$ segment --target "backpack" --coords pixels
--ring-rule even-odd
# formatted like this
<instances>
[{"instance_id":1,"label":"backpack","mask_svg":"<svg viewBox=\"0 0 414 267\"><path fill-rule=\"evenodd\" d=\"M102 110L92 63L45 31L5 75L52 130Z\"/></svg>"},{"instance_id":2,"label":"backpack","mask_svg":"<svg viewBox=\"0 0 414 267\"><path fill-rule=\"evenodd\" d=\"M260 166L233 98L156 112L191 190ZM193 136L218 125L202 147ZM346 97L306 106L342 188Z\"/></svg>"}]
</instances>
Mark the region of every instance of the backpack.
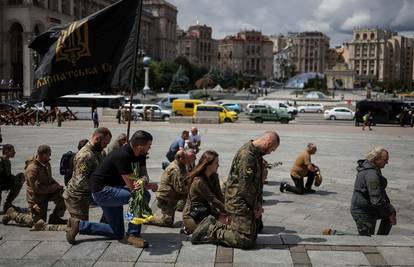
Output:
<instances>
[{"instance_id":1,"label":"backpack","mask_svg":"<svg viewBox=\"0 0 414 267\"><path fill-rule=\"evenodd\" d=\"M68 151L62 155L62 157L60 160L59 172L60 174L65 176L70 172L71 172L73 167L73 163L70 161L73 161L73 158L76 153L72 152L73 151Z\"/></svg>"}]
</instances>

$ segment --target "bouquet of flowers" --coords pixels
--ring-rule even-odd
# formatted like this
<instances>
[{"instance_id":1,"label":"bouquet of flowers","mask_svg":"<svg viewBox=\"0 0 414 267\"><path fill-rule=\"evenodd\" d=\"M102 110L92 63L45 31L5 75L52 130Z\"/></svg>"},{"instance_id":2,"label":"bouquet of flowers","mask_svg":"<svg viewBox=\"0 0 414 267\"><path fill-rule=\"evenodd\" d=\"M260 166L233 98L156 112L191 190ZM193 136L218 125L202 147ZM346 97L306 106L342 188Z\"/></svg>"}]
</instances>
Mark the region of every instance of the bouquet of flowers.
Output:
<instances>
[{"instance_id":1,"label":"bouquet of flowers","mask_svg":"<svg viewBox=\"0 0 414 267\"><path fill-rule=\"evenodd\" d=\"M131 192L132 197L129 202L129 206L127 214L127 218L129 222L137 225L146 223L153 218L153 214L151 209L149 206L149 201L144 195L144 184L145 186L144 180L139 177L139 170L138 165L137 167L133 167L134 171L131 179L140 183L140 188Z\"/></svg>"}]
</instances>

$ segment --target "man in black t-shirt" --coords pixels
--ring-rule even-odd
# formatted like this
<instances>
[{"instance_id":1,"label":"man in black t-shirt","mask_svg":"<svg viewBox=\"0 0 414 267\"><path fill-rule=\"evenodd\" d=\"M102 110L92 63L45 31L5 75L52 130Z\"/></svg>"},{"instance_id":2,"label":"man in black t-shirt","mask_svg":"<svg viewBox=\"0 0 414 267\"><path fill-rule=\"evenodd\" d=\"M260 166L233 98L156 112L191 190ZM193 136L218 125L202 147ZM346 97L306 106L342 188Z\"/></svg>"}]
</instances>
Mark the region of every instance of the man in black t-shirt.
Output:
<instances>
[{"instance_id":1,"label":"man in black t-shirt","mask_svg":"<svg viewBox=\"0 0 414 267\"><path fill-rule=\"evenodd\" d=\"M125 234L123 214L123 205L128 204L131 197L131 191L135 190L139 188L139 183L130 179L133 173L134 168L138 167L140 177L145 183L145 189L157 190L157 185L149 182L148 174L146 168L146 157L152 143L153 138L150 133L143 131L137 131L132 136L129 143L111 153L104 159L90 178L90 186L93 198L98 205L102 208L105 218L108 223L95 223L87 221L70 218L68 222L68 228L66 236L69 243L74 244L76 235L78 234L89 235L101 235L116 239L123 239ZM129 222L126 239L128 243L140 248L148 246L148 243L140 237L141 225L135 225ZM145 197L150 198L150 193L145 190Z\"/></svg>"}]
</instances>

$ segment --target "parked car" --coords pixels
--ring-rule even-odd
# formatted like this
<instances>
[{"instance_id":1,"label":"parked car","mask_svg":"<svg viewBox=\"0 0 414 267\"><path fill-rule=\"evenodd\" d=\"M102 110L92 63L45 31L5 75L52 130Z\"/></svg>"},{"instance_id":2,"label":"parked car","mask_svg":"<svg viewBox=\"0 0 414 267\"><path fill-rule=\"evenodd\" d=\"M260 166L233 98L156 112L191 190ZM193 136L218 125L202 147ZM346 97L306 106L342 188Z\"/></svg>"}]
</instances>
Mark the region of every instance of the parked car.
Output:
<instances>
[{"instance_id":1,"label":"parked car","mask_svg":"<svg viewBox=\"0 0 414 267\"><path fill-rule=\"evenodd\" d=\"M355 113L351 110L347 108L343 107L337 107L330 110L326 110L324 114L324 118L328 120L353 120L354 118Z\"/></svg>"},{"instance_id":2,"label":"parked car","mask_svg":"<svg viewBox=\"0 0 414 267\"><path fill-rule=\"evenodd\" d=\"M254 108L248 115L249 119L252 120L257 123L262 123L265 121L274 121L286 124L290 121L294 119L292 114L290 114L282 110L280 110L270 107L265 107L263 108Z\"/></svg>"},{"instance_id":3,"label":"parked car","mask_svg":"<svg viewBox=\"0 0 414 267\"><path fill-rule=\"evenodd\" d=\"M165 120L169 119L171 115L171 111L169 110L162 109L159 105L151 104L133 104L132 107L132 119L143 119L144 117L144 110L148 107L152 109L153 111L152 118L156 120ZM127 111L129 108L129 104L125 104L124 107Z\"/></svg>"},{"instance_id":4,"label":"parked car","mask_svg":"<svg viewBox=\"0 0 414 267\"><path fill-rule=\"evenodd\" d=\"M221 105L207 104L199 104L194 107L194 116L197 116L197 113L201 111L204 112L217 112L220 120L220 123L225 122L234 122L238 120L238 116L236 112L232 111L229 110Z\"/></svg>"},{"instance_id":5,"label":"parked car","mask_svg":"<svg viewBox=\"0 0 414 267\"><path fill-rule=\"evenodd\" d=\"M270 107L269 105L265 104L248 104L246 108L246 113L251 113L253 109L258 108L265 108Z\"/></svg>"},{"instance_id":6,"label":"parked car","mask_svg":"<svg viewBox=\"0 0 414 267\"><path fill-rule=\"evenodd\" d=\"M194 106L200 104L204 103L203 102L202 100L194 99L175 99L172 104L172 113L178 116L193 116L194 114Z\"/></svg>"},{"instance_id":7,"label":"parked car","mask_svg":"<svg viewBox=\"0 0 414 267\"><path fill-rule=\"evenodd\" d=\"M273 108L282 110L288 113L295 115L298 113L298 109L296 107L292 106L291 106L285 102L281 101L271 100L262 100L257 103L262 104L266 104Z\"/></svg>"},{"instance_id":8,"label":"parked car","mask_svg":"<svg viewBox=\"0 0 414 267\"><path fill-rule=\"evenodd\" d=\"M225 103L221 105L225 107L228 109L237 113L239 113L243 111L243 109L241 105L237 103Z\"/></svg>"},{"instance_id":9,"label":"parked car","mask_svg":"<svg viewBox=\"0 0 414 267\"><path fill-rule=\"evenodd\" d=\"M298 111L303 113L306 112L312 112L323 113L324 111L324 106L322 104L314 103L307 103L303 105L297 107Z\"/></svg>"},{"instance_id":10,"label":"parked car","mask_svg":"<svg viewBox=\"0 0 414 267\"><path fill-rule=\"evenodd\" d=\"M308 92L304 97L308 99L324 99L329 98L326 95L318 91L310 91L312 92Z\"/></svg>"}]
</instances>

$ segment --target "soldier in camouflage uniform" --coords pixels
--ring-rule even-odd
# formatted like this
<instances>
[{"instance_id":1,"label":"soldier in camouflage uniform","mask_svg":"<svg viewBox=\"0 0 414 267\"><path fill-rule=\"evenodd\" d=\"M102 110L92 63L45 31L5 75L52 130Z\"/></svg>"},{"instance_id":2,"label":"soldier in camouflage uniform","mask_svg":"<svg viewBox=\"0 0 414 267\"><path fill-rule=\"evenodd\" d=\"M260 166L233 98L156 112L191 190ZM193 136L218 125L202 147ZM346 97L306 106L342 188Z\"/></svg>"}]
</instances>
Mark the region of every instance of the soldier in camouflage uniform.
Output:
<instances>
[{"instance_id":1,"label":"soldier in camouflage uniform","mask_svg":"<svg viewBox=\"0 0 414 267\"><path fill-rule=\"evenodd\" d=\"M7 210L6 215L2 217L3 224L6 224L12 220L19 224L30 227L34 226L35 230L39 230L45 227L48 202L52 200L55 204L55 207L52 213L49 217L49 224L65 224L68 222L62 218L66 210L62 196L63 190L63 186L53 179L50 164L51 148L47 145L40 145L37 151L37 155L26 161L25 174L27 181L27 199L29 206L29 214L25 214L19 213L12 207Z\"/></svg>"},{"instance_id":2,"label":"soldier in camouflage uniform","mask_svg":"<svg viewBox=\"0 0 414 267\"><path fill-rule=\"evenodd\" d=\"M156 193L158 207L160 208L161 214L154 217L148 224L164 227L172 227L174 222L174 217L177 203L181 200L185 200L187 197L189 186L187 176L187 168L188 158L186 152L181 150L175 154L175 159L167 168L162 175L160 181L160 185Z\"/></svg>"},{"instance_id":3,"label":"soldier in camouflage uniform","mask_svg":"<svg viewBox=\"0 0 414 267\"><path fill-rule=\"evenodd\" d=\"M0 156L0 203L1 201L1 197L2 191L9 191L5 202L3 208L3 213L5 213L12 205L13 200L17 197L23 185L25 179L23 173L19 173L15 175L12 175L11 170L11 165L10 158L13 158L15 155L15 150L13 145L9 144L5 144L3 147L2 156Z\"/></svg>"},{"instance_id":4,"label":"soldier in camouflage uniform","mask_svg":"<svg viewBox=\"0 0 414 267\"><path fill-rule=\"evenodd\" d=\"M89 179L91 175L95 170L103 159L102 152L105 147L110 143L112 135L108 128L102 127L96 129L88 143L77 153L74 159L74 165L72 178L69 182L63 196L66 206L71 217L86 221L89 220L89 205L91 201L91 194L89 184Z\"/></svg>"},{"instance_id":5,"label":"soldier in camouflage uniform","mask_svg":"<svg viewBox=\"0 0 414 267\"><path fill-rule=\"evenodd\" d=\"M262 176L264 165L262 157L275 151L279 145L280 141L278 134L275 132L266 132L256 140L250 141L241 147L234 157L224 193L225 199L225 208L230 220L230 224L224 224L216 220L213 216L209 216L204 219L195 230L191 238L191 242L195 244L206 241L222 244L232 247L246 249L253 248L257 236L256 223L256 219L261 217L263 211L262 204L262 187L263 189Z\"/></svg>"},{"instance_id":6,"label":"soldier in camouflage uniform","mask_svg":"<svg viewBox=\"0 0 414 267\"><path fill-rule=\"evenodd\" d=\"M356 224L359 235L369 236L374 234L377 220L381 220L377 235L388 235L393 225L397 224L396 215L396 209L392 206L385 190L387 183L386 178L382 176L381 170L388 162L389 156L387 150L381 147L377 147L369 152L365 160L358 160L357 173L351 204L351 214Z\"/></svg>"}]
</instances>

